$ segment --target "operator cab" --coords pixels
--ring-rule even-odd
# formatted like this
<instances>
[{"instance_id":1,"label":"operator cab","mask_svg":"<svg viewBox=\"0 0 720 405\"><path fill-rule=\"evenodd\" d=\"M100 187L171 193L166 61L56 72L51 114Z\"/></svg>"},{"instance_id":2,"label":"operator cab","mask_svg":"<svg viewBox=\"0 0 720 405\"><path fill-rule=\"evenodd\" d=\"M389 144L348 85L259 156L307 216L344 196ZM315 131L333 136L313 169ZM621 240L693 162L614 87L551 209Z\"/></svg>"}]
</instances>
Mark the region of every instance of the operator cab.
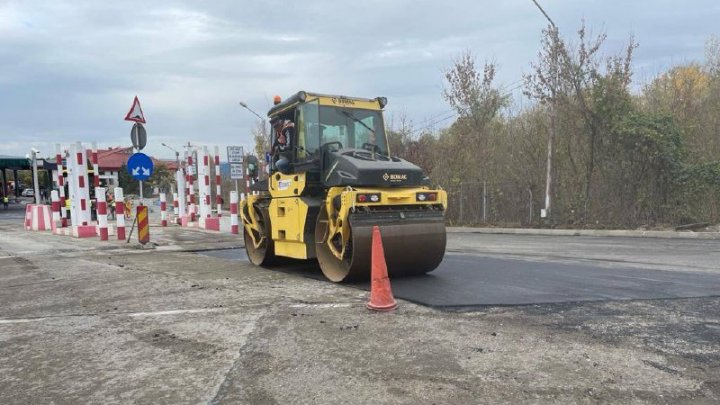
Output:
<instances>
[{"instance_id":1,"label":"operator cab","mask_svg":"<svg viewBox=\"0 0 720 405\"><path fill-rule=\"evenodd\" d=\"M295 137L292 141L291 173L306 172L310 173L314 172L319 173L324 165L322 159L322 150L337 152L343 150L357 150L388 157L389 153L382 112L386 103L385 98L364 99L314 94L301 91L275 106L267 114L272 119L292 120L295 125ZM271 136L270 145L275 141L277 134L273 129ZM271 172L277 171L274 164L278 157L274 156Z\"/></svg>"}]
</instances>

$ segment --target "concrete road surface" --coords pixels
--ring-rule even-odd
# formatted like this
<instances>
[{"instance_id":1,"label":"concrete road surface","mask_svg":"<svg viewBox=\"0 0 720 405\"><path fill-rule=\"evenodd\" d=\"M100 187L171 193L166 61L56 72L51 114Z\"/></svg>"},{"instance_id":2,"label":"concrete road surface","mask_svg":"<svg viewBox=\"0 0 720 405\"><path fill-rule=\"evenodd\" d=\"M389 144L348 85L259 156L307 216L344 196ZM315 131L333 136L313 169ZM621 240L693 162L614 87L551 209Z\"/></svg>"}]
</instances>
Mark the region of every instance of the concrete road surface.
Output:
<instances>
[{"instance_id":1,"label":"concrete road surface","mask_svg":"<svg viewBox=\"0 0 720 405\"><path fill-rule=\"evenodd\" d=\"M202 250L240 246L238 237L174 228L150 230L156 249L140 249L136 244L82 240L22 231L17 223L0 223L0 397L5 404L48 403L208 403L379 404L560 403L718 403L720 399L720 297L525 305L513 307L485 307L469 312L445 312L401 300L395 313L371 313L364 308L367 293L357 288L329 283L289 272L264 270L232 259L197 254ZM699 241L536 237L450 234L449 252L483 259L522 260L530 265L581 264L611 270L617 268L717 274L718 245Z\"/></svg>"}]
</instances>

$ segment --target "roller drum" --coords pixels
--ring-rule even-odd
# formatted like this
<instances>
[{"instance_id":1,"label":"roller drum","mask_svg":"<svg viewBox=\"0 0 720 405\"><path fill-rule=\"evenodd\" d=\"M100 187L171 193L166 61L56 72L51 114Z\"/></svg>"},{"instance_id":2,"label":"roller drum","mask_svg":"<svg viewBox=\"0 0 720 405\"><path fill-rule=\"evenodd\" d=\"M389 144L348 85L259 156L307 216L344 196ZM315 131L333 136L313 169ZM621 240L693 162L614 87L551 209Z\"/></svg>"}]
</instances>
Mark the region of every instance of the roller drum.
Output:
<instances>
[{"instance_id":1,"label":"roller drum","mask_svg":"<svg viewBox=\"0 0 720 405\"><path fill-rule=\"evenodd\" d=\"M320 215L316 229L316 252L321 269L327 278L335 282L359 280L368 280L370 276L373 225L378 225L380 229L388 271L390 278L420 275L433 271L441 262L444 256L446 244L446 233L444 219L441 212L426 211L418 212L400 212L394 211L385 213L351 214L349 218L351 231L350 254L340 261L325 244L327 224L326 215L323 211Z\"/></svg>"}]
</instances>

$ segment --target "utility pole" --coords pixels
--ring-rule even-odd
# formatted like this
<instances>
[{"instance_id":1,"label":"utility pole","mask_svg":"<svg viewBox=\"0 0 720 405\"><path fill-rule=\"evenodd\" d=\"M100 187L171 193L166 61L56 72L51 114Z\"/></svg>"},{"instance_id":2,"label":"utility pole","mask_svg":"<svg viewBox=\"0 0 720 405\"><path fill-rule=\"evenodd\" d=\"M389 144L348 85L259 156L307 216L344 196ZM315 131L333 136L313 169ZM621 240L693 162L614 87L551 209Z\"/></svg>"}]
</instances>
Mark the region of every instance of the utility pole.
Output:
<instances>
[{"instance_id":1,"label":"utility pole","mask_svg":"<svg viewBox=\"0 0 720 405\"><path fill-rule=\"evenodd\" d=\"M552 102L550 116L550 132L548 138L546 174L545 203L544 209L541 212L541 218L547 218L549 222L551 219L551 212L552 202L551 198L552 180L552 171L553 153L554 139L556 134L557 118L557 99L556 88L558 80L558 69L556 68L556 74L555 81L551 90L552 94ZM557 35L559 36L559 32L554 22L536 0L531 0L548 21L551 27L555 30Z\"/></svg>"}]
</instances>

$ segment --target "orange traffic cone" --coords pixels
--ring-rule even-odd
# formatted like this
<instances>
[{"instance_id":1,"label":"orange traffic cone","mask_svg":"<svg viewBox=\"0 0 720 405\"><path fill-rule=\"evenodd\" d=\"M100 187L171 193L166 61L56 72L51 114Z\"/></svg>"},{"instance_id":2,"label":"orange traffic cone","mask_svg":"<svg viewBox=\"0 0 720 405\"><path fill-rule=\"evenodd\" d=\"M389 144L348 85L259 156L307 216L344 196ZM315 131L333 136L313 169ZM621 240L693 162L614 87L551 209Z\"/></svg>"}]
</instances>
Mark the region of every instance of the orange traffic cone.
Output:
<instances>
[{"instance_id":1,"label":"orange traffic cone","mask_svg":"<svg viewBox=\"0 0 720 405\"><path fill-rule=\"evenodd\" d=\"M371 285L370 298L366 308L377 311L392 311L398 306L393 296L389 279L387 269L380 231L378 226L374 226L372 236L371 267Z\"/></svg>"}]
</instances>

